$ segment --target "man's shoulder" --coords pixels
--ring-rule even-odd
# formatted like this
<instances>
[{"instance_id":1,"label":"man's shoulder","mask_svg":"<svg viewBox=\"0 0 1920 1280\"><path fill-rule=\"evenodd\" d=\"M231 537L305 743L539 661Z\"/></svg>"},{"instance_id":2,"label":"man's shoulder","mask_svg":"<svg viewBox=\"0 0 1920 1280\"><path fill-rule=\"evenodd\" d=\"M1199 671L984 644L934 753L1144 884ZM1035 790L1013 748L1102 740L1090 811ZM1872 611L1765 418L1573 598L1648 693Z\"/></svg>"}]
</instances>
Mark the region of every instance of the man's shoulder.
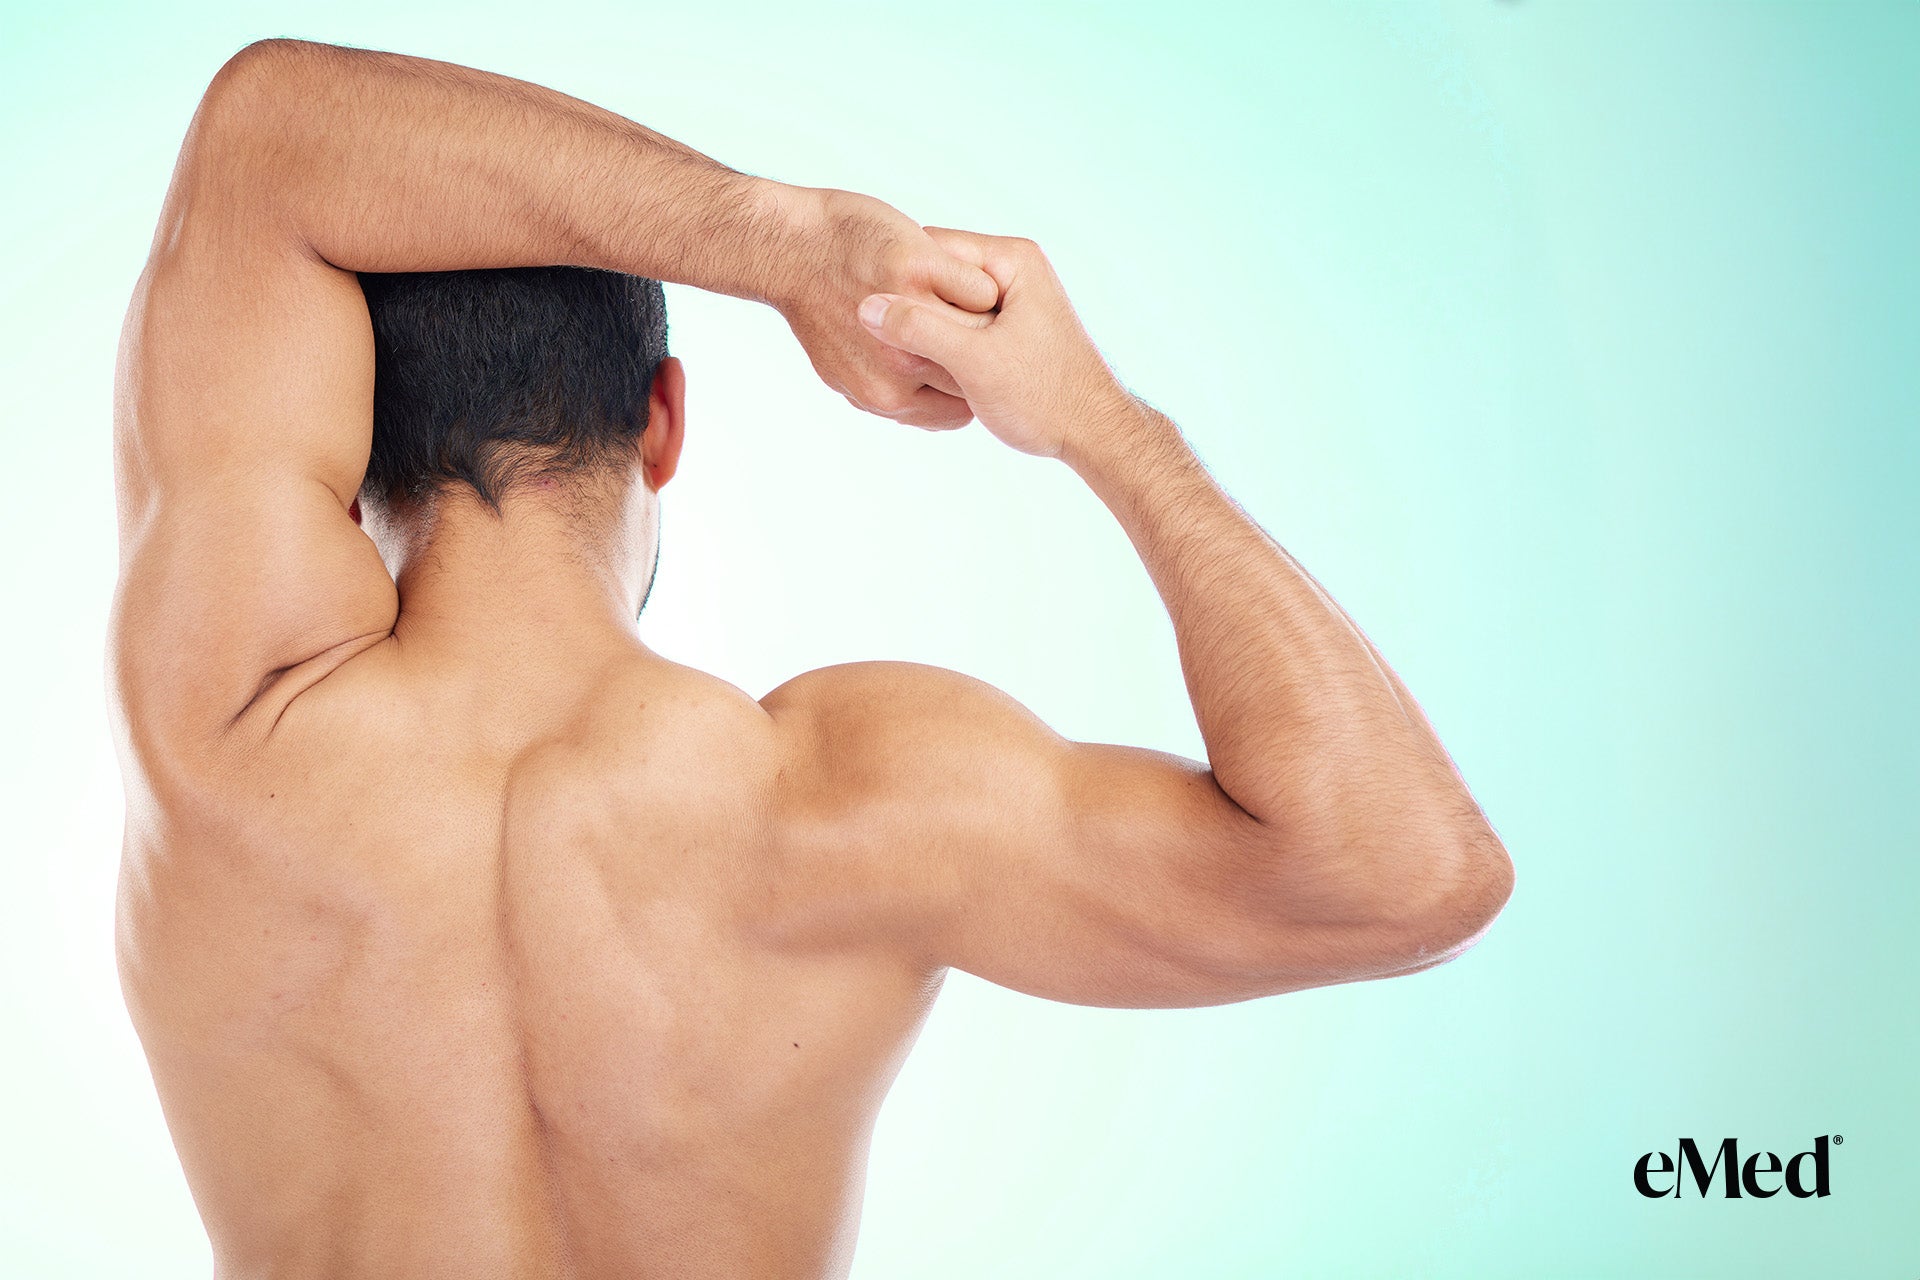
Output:
<instances>
[{"instance_id":1,"label":"man's shoulder","mask_svg":"<svg viewBox=\"0 0 1920 1280\"><path fill-rule=\"evenodd\" d=\"M1052 733L1017 700L987 682L948 669L907 662L858 662L809 671L762 698L789 769L782 788L797 810L825 819L842 839L859 830L881 839L1004 790L1007 779L1033 767Z\"/></svg>"},{"instance_id":2,"label":"man's shoulder","mask_svg":"<svg viewBox=\"0 0 1920 1280\"><path fill-rule=\"evenodd\" d=\"M1012 711L1020 708L1015 700L985 681L945 668L912 662L879 660L844 663L807 671L779 686L760 700L760 704L779 725L794 731L815 733L880 728L888 724L922 721L935 713L945 718L984 711Z\"/></svg>"}]
</instances>

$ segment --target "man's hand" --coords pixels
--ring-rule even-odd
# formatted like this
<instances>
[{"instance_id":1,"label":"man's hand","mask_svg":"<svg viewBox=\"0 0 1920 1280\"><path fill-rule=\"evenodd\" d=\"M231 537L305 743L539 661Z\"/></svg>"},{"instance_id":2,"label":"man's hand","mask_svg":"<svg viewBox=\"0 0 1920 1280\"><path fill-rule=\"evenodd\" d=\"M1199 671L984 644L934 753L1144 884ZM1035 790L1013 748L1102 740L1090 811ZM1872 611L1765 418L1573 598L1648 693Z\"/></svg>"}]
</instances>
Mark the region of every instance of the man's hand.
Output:
<instances>
[{"instance_id":1,"label":"man's hand","mask_svg":"<svg viewBox=\"0 0 1920 1280\"><path fill-rule=\"evenodd\" d=\"M1063 457L1073 436L1083 436L1120 417L1133 401L1106 364L1075 313L1061 283L1039 247L1030 240L984 235L946 228L926 228L931 240L959 260L977 266L993 278L1000 292L998 314L987 316L895 291L876 290L860 303L860 317L868 331L890 347L943 367L982 424L1013 448L1040 456Z\"/></svg>"},{"instance_id":2,"label":"man's hand","mask_svg":"<svg viewBox=\"0 0 1920 1280\"><path fill-rule=\"evenodd\" d=\"M769 299L785 317L824 382L860 409L928 430L963 427L974 415L954 380L937 362L878 339L854 318L861 299L876 293L901 296L983 323L1003 291L977 254L956 258L939 239L898 210L872 197L835 189L782 188L780 198L790 202L802 231L778 296Z\"/></svg>"}]
</instances>

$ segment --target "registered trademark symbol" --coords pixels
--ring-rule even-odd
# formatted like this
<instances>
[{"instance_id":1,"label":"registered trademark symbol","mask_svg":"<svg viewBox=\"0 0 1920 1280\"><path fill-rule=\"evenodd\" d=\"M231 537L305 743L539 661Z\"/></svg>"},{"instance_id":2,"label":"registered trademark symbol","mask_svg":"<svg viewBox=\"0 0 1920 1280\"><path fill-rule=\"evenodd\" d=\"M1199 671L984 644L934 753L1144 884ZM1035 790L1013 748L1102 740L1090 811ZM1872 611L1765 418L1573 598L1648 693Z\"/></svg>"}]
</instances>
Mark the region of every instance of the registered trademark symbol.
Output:
<instances>
[{"instance_id":1,"label":"registered trademark symbol","mask_svg":"<svg viewBox=\"0 0 1920 1280\"><path fill-rule=\"evenodd\" d=\"M1836 1145L1843 1144L1844 1140L1843 1136L1835 1133L1832 1140Z\"/></svg>"}]
</instances>

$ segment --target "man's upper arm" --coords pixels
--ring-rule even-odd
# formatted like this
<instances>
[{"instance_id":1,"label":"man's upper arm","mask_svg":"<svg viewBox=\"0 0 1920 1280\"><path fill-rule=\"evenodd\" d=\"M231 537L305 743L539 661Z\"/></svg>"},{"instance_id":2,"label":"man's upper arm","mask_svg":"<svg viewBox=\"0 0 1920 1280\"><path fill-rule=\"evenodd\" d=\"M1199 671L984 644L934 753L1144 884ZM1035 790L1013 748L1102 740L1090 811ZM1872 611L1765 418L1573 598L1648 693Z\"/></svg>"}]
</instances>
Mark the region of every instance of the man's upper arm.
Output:
<instances>
[{"instance_id":1,"label":"man's upper arm","mask_svg":"<svg viewBox=\"0 0 1920 1280\"><path fill-rule=\"evenodd\" d=\"M1134 1007L1207 1005L1404 971L1409 933L1400 921L1351 918L1315 899L1309 832L1283 832L1263 825L1231 801L1203 765L1161 752L1066 741L999 690L953 673L909 664L873 663L813 671L762 700L782 732L791 761L779 808L782 839L819 883L804 915L827 936L881 939L932 965L957 967L1023 992L1075 1003Z\"/></svg>"},{"instance_id":2,"label":"man's upper arm","mask_svg":"<svg viewBox=\"0 0 1920 1280\"><path fill-rule=\"evenodd\" d=\"M125 319L116 383L115 442L121 545L112 657L118 697L139 743L191 755L251 721L250 739L264 733L290 694L278 676L390 633L398 609L396 591L376 549L349 514L370 451L374 340L357 277L313 254L274 195L272 162L223 121L216 80L184 146L150 257Z\"/></svg>"}]
</instances>

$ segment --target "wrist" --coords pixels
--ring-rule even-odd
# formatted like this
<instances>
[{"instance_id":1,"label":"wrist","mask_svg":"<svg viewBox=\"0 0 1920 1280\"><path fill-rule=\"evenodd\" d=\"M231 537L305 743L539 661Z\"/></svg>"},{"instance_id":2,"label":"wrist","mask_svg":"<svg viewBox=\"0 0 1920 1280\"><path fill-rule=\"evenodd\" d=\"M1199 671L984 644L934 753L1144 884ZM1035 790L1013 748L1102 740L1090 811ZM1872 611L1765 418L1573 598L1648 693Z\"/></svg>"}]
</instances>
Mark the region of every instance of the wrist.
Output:
<instances>
[{"instance_id":1,"label":"wrist","mask_svg":"<svg viewBox=\"0 0 1920 1280\"><path fill-rule=\"evenodd\" d=\"M817 270L817 259L808 252L808 245L816 239L823 221L824 193L821 189L797 186L742 174L747 184L741 197L747 210L742 258L745 269L743 287L730 293L784 311L801 295L810 272Z\"/></svg>"},{"instance_id":2,"label":"wrist","mask_svg":"<svg viewBox=\"0 0 1920 1280\"><path fill-rule=\"evenodd\" d=\"M1111 401L1078 417L1062 438L1059 458L1097 490L1125 479L1130 473L1162 463L1185 450L1184 438L1172 420L1123 388L1116 388L1117 394Z\"/></svg>"}]
</instances>

